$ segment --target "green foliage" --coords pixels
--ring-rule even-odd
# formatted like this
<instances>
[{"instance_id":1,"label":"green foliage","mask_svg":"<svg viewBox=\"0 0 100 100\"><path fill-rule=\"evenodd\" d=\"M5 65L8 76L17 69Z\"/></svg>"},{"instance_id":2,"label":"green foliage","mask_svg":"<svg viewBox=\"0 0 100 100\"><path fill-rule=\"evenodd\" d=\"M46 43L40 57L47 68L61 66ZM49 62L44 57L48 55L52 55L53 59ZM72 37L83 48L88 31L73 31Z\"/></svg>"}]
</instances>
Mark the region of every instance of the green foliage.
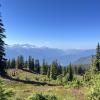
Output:
<instances>
[{"instance_id":1,"label":"green foliage","mask_svg":"<svg viewBox=\"0 0 100 100\"><path fill-rule=\"evenodd\" d=\"M29 97L29 100L57 100L56 96L50 95L37 94L35 94L31 97Z\"/></svg>"},{"instance_id":2,"label":"green foliage","mask_svg":"<svg viewBox=\"0 0 100 100\"><path fill-rule=\"evenodd\" d=\"M98 60L97 58L95 61L95 71L96 73L100 72L100 59Z\"/></svg>"},{"instance_id":3,"label":"green foliage","mask_svg":"<svg viewBox=\"0 0 100 100\"><path fill-rule=\"evenodd\" d=\"M78 74L81 75L83 75L85 72L83 67L79 66L78 70Z\"/></svg>"},{"instance_id":4,"label":"green foliage","mask_svg":"<svg viewBox=\"0 0 100 100\"><path fill-rule=\"evenodd\" d=\"M63 83L63 77L64 76L61 75L57 76L57 81L59 85L62 85Z\"/></svg>"},{"instance_id":5,"label":"green foliage","mask_svg":"<svg viewBox=\"0 0 100 100\"><path fill-rule=\"evenodd\" d=\"M30 56L29 55L28 64L29 70L34 71L34 59Z\"/></svg>"},{"instance_id":6,"label":"green foliage","mask_svg":"<svg viewBox=\"0 0 100 100\"><path fill-rule=\"evenodd\" d=\"M0 74L5 74L5 60L7 59L4 58L5 54L5 46L4 48L5 44L4 40L6 37L4 34L5 29L3 28L4 26L2 23L1 17L0 19Z\"/></svg>"},{"instance_id":7,"label":"green foliage","mask_svg":"<svg viewBox=\"0 0 100 100\"><path fill-rule=\"evenodd\" d=\"M21 56L18 56L17 60L16 64L17 62L17 66L20 70L21 69L24 67L24 58L21 54Z\"/></svg>"},{"instance_id":8,"label":"green foliage","mask_svg":"<svg viewBox=\"0 0 100 100\"><path fill-rule=\"evenodd\" d=\"M10 59L6 61L6 66L7 70L9 68L11 68L11 63Z\"/></svg>"},{"instance_id":9,"label":"green foliage","mask_svg":"<svg viewBox=\"0 0 100 100\"><path fill-rule=\"evenodd\" d=\"M69 69L68 81L72 81L74 77L73 67L72 66L70 62Z\"/></svg>"},{"instance_id":10,"label":"green foliage","mask_svg":"<svg viewBox=\"0 0 100 100\"><path fill-rule=\"evenodd\" d=\"M9 97L13 97L11 96L15 94L10 90L6 89L5 89L2 82L0 80L0 100L9 100Z\"/></svg>"},{"instance_id":11,"label":"green foliage","mask_svg":"<svg viewBox=\"0 0 100 100\"><path fill-rule=\"evenodd\" d=\"M47 73L47 77L50 78L50 67L48 67Z\"/></svg>"},{"instance_id":12,"label":"green foliage","mask_svg":"<svg viewBox=\"0 0 100 100\"><path fill-rule=\"evenodd\" d=\"M96 55L95 66L95 70L96 72L100 71L100 47L99 42L96 49Z\"/></svg>"},{"instance_id":13,"label":"green foliage","mask_svg":"<svg viewBox=\"0 0 100 100\"><path fill-rule=\"evenodd\" d=\"M38 59L36 60L35 61L34 69L35 73L39 73L40 75L40 64Z\"/></svg>"},{"instance_id":14,"label":"green foliage","mask_svg":"<svg viewBox=\"0 0 100 100\"><path fill-rule=\"evenodd\" d=\"M73 81L67 81L67 83L63 86L67 89L71 88L75 88L79 89L84 86L84 82L81 80L79 80L75 79L77 80L74 79Z\"/></svg>"},{"instance_id":15,"label":"green foliage","mask_svg":"<svg viewBox=\"0 0 100 100\"><path fill-rule=\"evenodd\" d=\"M91 89L91 95L89 97L90 100L100 100L100 89L96 87L97 88L92 89L94 90Z\"/></svg>"},{"instance_id":16,"label":"green foliage","mask_svg":"<svg viewBox=\"0 0 100 100\"><path fill-rule=\"evenodd\" d=\"M16 68L16 63L15 59L12 59L11 64L11 68ZM9 62L8 61L8 63L9 63Z\"/></svg>"},{"instance_id":17,"label":"green foliage","mask_svg":"<svg viewBox=\"0 0 100 100\"><path fill-rule=\"evenodd\" d=\"M83 81L77 80L75 86L77 88L79 88L83 86L84 85Z\"/></svg>"},{"instance_id":18,"label":"green foliage","mask_svg":"<svg viewBox=\"0 0 100 100\"><path fill-rule=\"evenodd\" d=\"M74 73L77 75L84 75L87 70L90 66L89 64L80 64L76 65L72 65Z\"/></svg>"},{"instance_id":19,"label":"green foliage","mask_svg":"<svg viewBox=\"0 0 100 100\"><path fill-rule=\"evenodd\" d=\"M50 69L51 67L50 71L50 75L51 79L52 79L56 80L57 78L57 61L54 61L51 66Z\"/></svg>"},{"instance_id":20,"label":"green foliage","mask_svg":"<svg viewBox=\"0 0 100 100\"><path fill-rule=\"evenodd\" d=\"M96 59L100 59L100 47L99 42L96 49Z\"/></svg>"},{"instance_id":21,"label":"green foliage","mask_svg":"<svg viewBox=\"0 0 100 100\"><path fill-rule=\"evenodd\" d=\"M30 99L31 100L48 100L46 99L47 97L41 94L37 94L33 95Z\"/></svg>"},{"instance_id":22,"label":"green foliage","mask_svg":"<svg viewBox=\"0 0 100 100\"><path fill-rule=\"evenodd\" d=\"M48 96L48 99L46 100L57 100L57 97L53 95L52 96Z\"/></svg>"},{"instance_id":23,"label":"green foliage","mask_svg":"<svg viewBox=\"0 0 100 100\"><path fill-rule=\"evenodd\" d=\"M24 66L24 68L28 69L28 61L25 61Z\"/></svg>"},{"instance_id":24,"label":"green foliage","mask_svg":"<svg viewBox=\"0 0 100 100\"><path fill-rule=\"evenodd\" d=\"M100 72L99 74L100 70L100 47L99 43L98 43L96 51L96 57L94 61L92 58L92 65L89 70L85 73L84 77L86 86L88 86L90 91L89 94L89 96L88 96L90 100L100 100Z\"/></svg>"},{"instance_id":25,"label":"green foliage","mask_svg":"<svg viewBox=\"0 0 100 100\"><path fill-rule=\"evenodd\" d=\"M100 74L94 74L94 78L90 80L92 81L89 82L92 82L92 86L91 84L90 86L89 99L92 100L100 100Z\"/></svg>"},{"instance_id":26,"label":"green foliage","mask_svg":"<svg viewBox=\"0 0 100 100\"><path fill-rule=\"evenodd\" d=\"M59 64L57 64L57 75L61 75L62 73L62 66ZM66 71L66 70L65 69L65 71Z\"/></svg>"},{"instance_id":27,"label":"green foliage","mask_svg":"<svg viewBox=\"0 0 100 100\"><path fill-rule=\"evenodd\" d=\"M94 76L94 72L91 66L90 69L86 71L86 72L83 77L84 81L87 82L91 81L91 78L92 80Z\"/></svg>"},{"instance_id":28,"label":"green foliage","mask_svg":"<svg viewBox=\"0 0 100 100\"><path fill-rule=\"evenodd\" d=\"M41 67L41 73L42 75L46 75L47 74L48 66L45 60L44 58L43 63Z\"/></svg>"}]
</instances>

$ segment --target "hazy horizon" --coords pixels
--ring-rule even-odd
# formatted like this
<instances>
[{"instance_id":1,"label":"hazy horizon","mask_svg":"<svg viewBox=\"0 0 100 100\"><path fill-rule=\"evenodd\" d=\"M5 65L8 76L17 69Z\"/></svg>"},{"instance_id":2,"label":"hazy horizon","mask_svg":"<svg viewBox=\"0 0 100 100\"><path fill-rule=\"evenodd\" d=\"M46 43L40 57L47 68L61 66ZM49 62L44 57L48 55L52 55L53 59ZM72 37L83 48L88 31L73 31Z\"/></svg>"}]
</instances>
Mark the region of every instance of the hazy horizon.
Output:
<instances>
[{"instance_id":1,"label":"hazy horizon","mask_svg":"<svg viewBox=\"0 0 100 100\"><path fill-rule=\"evenodd\" d=\"M19 47L17 46L21 46L25 47L25 44L28 49L28 45L30 47L31 46L33 48L49 48L54 49L67 50L91 50L96 48L62 48L54 47L50 47L46 45L39 45L41 46L37 45L28 43L18 43L14 44L7 44L6 46L12 47L16 46Z\"/></svg>"}]
</instances>

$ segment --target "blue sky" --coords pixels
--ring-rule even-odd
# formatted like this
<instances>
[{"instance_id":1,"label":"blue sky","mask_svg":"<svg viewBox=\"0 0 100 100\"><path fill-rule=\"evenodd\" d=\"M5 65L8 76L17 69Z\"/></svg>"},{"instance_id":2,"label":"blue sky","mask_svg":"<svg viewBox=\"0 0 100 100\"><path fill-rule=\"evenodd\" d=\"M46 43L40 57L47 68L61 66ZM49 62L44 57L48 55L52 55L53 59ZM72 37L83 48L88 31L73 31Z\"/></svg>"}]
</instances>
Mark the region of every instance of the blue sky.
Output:
<instances>
[{"instance_id":1,"label":"blue sky","mask_svg":"<svg viewBox=\"0 0 100 100\"><path fill-rule=\"evenodd\" d=\"M88 49L95 48L95 47L97 43L100 39L100 0L0 0L2 5L1 10L4 26L5 24L6 33L7 37L6 42L8 44L24 43L28 43L33 44L39 46L46 46L55 48L68 49L77 48L84 49Z\"/></svg>"}]
</instances>

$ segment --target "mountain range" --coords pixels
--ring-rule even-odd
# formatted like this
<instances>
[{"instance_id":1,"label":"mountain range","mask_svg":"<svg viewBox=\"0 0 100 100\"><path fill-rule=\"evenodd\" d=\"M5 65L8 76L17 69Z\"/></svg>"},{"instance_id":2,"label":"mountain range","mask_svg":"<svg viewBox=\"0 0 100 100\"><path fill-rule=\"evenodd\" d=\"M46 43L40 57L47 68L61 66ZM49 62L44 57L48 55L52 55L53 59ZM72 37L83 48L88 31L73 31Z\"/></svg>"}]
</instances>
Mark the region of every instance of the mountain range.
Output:
<instances>
[{"instance_id":1,"label":"mountain range","mask_svg":"<svg viewBox=\"0 0 100 100\"><path fill-rule=\"evenodd\" d=\"M28 44L16 44L12 45L7 45L6 48L6 58L9 59L16 58L20 55L23 55L26 60L29 56L31 56L35 59L39 59L41 64L42 62L43 61L41 60L46 59L46 61L50 64L53 60L57 59L60 64L66 65L70 63L70 62L76 64L86 64L90 63L91 59L90 61L92 55L95 55L95 49L89 49L85 50L81 49L69 49L65 50L54 48L44 47L46 46L42 47L38 47L34 45Z\"/></svg>"}]
</instances>

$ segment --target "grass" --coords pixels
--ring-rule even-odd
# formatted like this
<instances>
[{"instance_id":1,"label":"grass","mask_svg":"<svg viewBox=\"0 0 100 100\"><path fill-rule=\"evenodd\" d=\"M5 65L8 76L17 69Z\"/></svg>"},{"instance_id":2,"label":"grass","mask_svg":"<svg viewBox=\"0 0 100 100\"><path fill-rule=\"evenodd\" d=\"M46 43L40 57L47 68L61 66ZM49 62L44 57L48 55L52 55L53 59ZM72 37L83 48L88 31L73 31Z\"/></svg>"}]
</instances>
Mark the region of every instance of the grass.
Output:
<instances>
[{"instance_id":1,"label":"grass","mask_svg":"<svg viewBox=\"0 0 100 100\"><path fill-rule=\"evenodd\" d=\"M71 88L67 88L63 86L57 86L39 85L39 86L35 84L25 84L20 82L12 81L5 79L1 78L1 81L2 79L4 83L6 88L10 88L13 89L13 90L15 94L12 98L12 100L28 100L27 98L33 94L38 93L49 94L57 96L58 100L86 100L86 94L87 96L86 92L87 93L86 91L88 91L88 89L83 87L79 89ZM12 76L12 74L15 70L11 69L13 70L9 70L7 71L10 76L14 78L19 78L23 80L27 80L26 79L27 76L27 79L33 81L44 82L45 80L49 83L48 79L49 80L45 75L38 75L28 72L21 70L16 70L16 74L15 76ZM49 82L51 83L56 84L56 82L54 83L54 81ZM18 99L19 98L21 99Z\"/></svg>"}]
</instances>

